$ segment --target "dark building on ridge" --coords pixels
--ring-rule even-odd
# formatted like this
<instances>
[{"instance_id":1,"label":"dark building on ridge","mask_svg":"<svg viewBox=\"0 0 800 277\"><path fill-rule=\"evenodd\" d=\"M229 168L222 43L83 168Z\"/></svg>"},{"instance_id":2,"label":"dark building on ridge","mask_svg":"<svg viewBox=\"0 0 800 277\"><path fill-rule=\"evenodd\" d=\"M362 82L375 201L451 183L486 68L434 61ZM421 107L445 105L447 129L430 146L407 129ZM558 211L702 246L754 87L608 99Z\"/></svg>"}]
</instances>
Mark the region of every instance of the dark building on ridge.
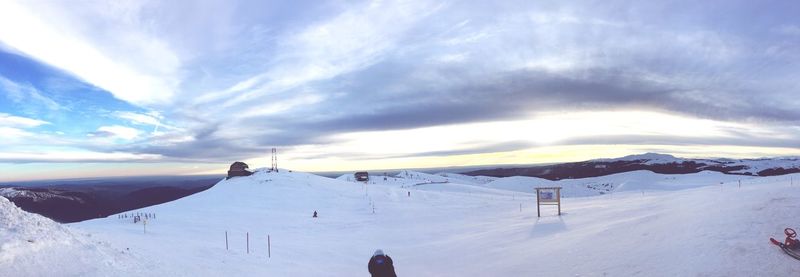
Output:
<instances>
[{"instance_id":1,"label":"dark building on ridge","mask_svg":"<svg viewBox=\"0 0 800 277\"><path fill-rule=\"evenodd\" d=\"M369 176L368 172L356 172L354 175L356 181L362 181L364 182L369 181Z\"/></svg>"},{"instance_id":2,"label":"dark building on ridge","mask_svg":"<svg viewBox=\"0 0 800 277\"><path fill-rule=\"evenodd\" d=\"M236 161L231 165L229 170L228 173L227 179L229 179L233 177L245 176L249 176L253 174L253 172L249 171L249 167L246 163L238 161Z\"/></svg>"}]
</instances>

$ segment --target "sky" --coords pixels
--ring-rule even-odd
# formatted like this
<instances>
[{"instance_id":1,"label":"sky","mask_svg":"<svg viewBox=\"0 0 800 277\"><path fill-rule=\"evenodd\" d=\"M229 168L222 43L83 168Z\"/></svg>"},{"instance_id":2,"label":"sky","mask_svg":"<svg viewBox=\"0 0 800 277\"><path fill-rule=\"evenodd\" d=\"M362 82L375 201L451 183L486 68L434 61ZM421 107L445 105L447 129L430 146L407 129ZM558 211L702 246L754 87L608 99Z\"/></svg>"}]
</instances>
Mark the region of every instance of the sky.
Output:
<instances>
[{"instance_id":1,"label":"sky","mask_svg":"<svg viewBox=\"0 0 800 277\"><path fill-rule=\"evenodd\" d=\"M279 167L308 171L334 171L565 162L649 152L666 153L684 157L721 157L744 158L800 155L800 18L798 1L512 1L213 1L97 1L1 0L0 11L0 181L109 176L224 173L228 164L241 159L255 168L269 166L271 148L278 148Z\"/></svg>"}]
</instances>

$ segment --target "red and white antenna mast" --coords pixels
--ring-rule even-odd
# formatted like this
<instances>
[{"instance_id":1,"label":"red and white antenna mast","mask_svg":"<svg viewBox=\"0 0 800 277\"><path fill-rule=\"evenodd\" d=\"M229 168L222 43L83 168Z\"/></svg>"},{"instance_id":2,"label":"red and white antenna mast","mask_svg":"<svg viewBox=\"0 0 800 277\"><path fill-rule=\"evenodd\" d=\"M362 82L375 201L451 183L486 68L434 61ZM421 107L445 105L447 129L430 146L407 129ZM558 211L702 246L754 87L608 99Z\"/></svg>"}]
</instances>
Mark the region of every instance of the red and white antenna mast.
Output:
<instances>
[{"instance_id":1,"label":"red and white antenna mast","mask_svg":"<svg viewBox=\"0 0 800 277\"><path fill-rule=\"evenodd\" d=\"M277 152L276 148L272 148L272 157L271 161L272 163L271 167L271 171L278 172L277 161Z\"/></svg>"}]
</instances>

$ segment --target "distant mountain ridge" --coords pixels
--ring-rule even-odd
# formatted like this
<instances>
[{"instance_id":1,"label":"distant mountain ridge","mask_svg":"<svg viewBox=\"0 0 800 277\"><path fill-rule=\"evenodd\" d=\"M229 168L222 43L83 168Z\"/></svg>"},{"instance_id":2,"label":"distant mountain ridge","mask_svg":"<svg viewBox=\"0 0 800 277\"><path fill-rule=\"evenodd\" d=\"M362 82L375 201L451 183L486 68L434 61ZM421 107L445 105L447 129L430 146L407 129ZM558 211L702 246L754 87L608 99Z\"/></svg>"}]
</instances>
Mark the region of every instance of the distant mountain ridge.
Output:
<instances>
[{"instance_id":1,"label":"distant mountain ridge","mask_svg":"<svg viewBox=\"0 0 800 277\"><path fill-rule=\"evenodd\" d=\"M94 218L99 218L126 211L172 201L207 189L213 186L222 177L216 176L182 177L165 176L150 176L146 177L96 179L82 180L63 180L36 182L40 184L29 184L17 186L0 184L0 197L6 198L25 211L39 214L61 223L72 223Z\"/></svg>"},{"instance_id":2,"label":"distant mountain ridge","mask_svg":"<svg viewBox=\"0 0 800 277\"><path fill-rule=\"evenodd\" d=\"M470 171L462 174L473 176L484 176L499 177L522 176L536 177L551 180L572 179L602 176L639 170L647 170L662 174L682 174L695 173L703 171L713 171L727 174L753 176L775 176L800 172L800 158L796 157L767 158L757 159L696 159L678 158L671 155L655 153L644 153L646 154L633 155L611 159L599 159L577 162L538 166L486 169Z\"/></svg>"}]
</instances>

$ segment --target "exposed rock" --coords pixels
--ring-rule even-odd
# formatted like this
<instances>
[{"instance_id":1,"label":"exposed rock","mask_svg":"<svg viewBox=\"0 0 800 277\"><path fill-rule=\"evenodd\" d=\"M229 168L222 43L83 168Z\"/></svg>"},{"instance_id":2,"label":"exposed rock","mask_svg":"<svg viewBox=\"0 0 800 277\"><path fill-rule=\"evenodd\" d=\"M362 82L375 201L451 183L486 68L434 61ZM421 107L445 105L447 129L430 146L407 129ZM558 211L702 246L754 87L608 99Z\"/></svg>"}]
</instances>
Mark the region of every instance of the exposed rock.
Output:
<instances>
[{"instance_id":1,"label":"exposed rock","mask_svg":"<svg viewBox=\"0 0 800 277\"><path fill-rule=\"evenodd\" d=\"M249 171L249 167L246 163L238 161L235 161L230 167L227 178L228 179L235 177L244 176L249 176L253 174L253 172Z\"/></svg>"}]
</instances>

